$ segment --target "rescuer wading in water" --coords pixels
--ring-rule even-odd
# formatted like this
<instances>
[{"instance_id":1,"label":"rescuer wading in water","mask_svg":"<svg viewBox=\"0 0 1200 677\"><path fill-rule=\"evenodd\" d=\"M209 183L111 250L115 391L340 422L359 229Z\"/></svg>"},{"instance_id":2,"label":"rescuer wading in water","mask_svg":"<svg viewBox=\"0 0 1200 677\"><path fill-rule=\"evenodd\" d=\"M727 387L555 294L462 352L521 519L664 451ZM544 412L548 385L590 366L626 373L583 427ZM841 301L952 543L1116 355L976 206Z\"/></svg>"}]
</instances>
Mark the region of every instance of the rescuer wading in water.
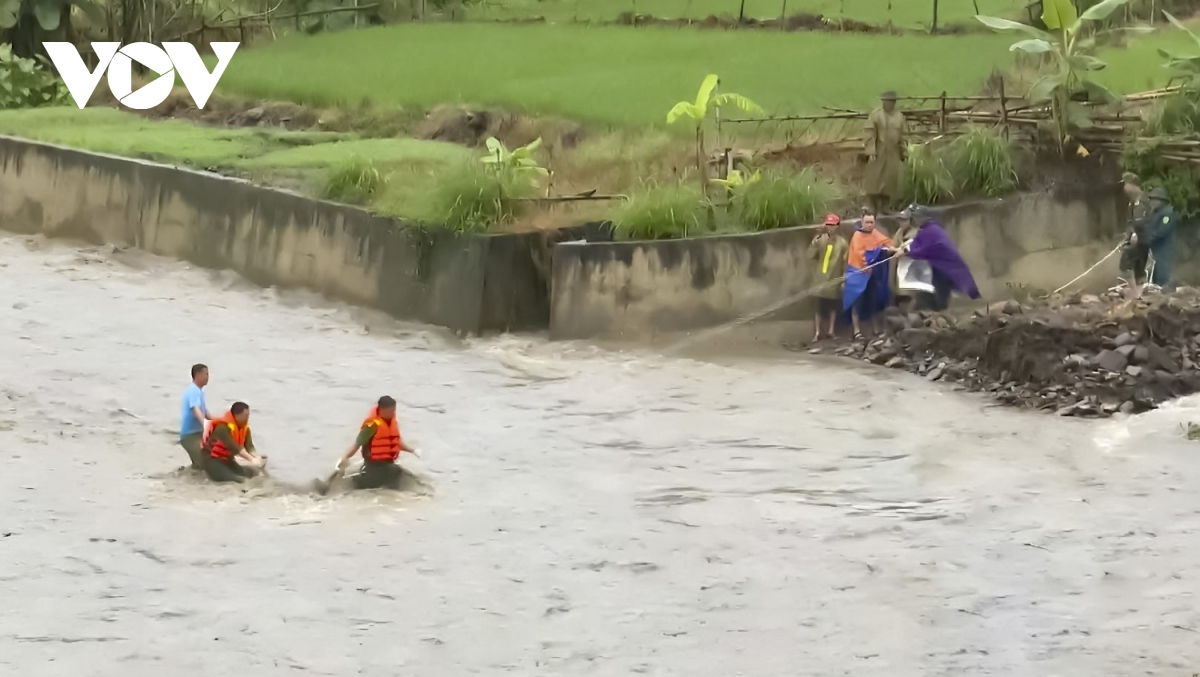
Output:
<instances>
[{"instance_id":1,"label":"rescuer wading in water","mask_svg":"<svg viewBox=\"0 0 1200 677\"><path fill-rule=\"evenodd\" d=\"M391 396L383 396L364 420L354 444L343 455L337 465L337 472L344 471L350 459L361 450L364 462L362 469L351 478L356 489L366 489L386 487L397 489L403 472L396 461L403 450L419 457L419 453L403 441L396 419L396 402Z\"/></svg>"},{"instance_id":2,"label":"rescuer wading in water","mask_svg":"<svg viewBox=\"0 0 1200 677\"><path fill-rule=\"evenodd\" d=\"M204 438L203 449L209 455L204 468L210 479L216 482L242 482L248 477L254 476L265 464L265 458L258 455L248 426L249 406L243 402L235 402L224 416L214 422ZM242 457L249 467L238 464L234 457Z\"/></svg>"}]
</instances>

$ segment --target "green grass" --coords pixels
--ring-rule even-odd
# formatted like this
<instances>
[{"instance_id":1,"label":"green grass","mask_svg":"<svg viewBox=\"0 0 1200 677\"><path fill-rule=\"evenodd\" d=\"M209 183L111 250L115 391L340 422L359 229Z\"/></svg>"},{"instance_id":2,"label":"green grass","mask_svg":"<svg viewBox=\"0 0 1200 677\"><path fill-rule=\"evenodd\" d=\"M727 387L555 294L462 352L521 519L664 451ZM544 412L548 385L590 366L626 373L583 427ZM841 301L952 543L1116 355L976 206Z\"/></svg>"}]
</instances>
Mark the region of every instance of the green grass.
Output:
<instances>
[{"instance_id":1,"label":"green grass","mask_svg":"<svg viewBox=\"0 0 1200 677\"><path fill-rule=\"evenodd\" d=\"M1098 77L1101 82L1119 92L1129 92L1144 91L1164 86L1169 78L1169 73L1163 66L1164 60L1157 50L1162 49L1181 56L1200 55L1200 48L1182 31L1170 26L1160 28L1155 33L1131 38L1126 45L1120 48L1106 50L1100 56L1110 64ZM1200 25L1200 21L1187 21L1189 27L1196 31Z\"/></svg>"},{"instance_id":2,"label":"green grass","mask_svg":"<svg viewBox=\"0 0 1200 677\"><path fill-rule=\"evenodd\" d=\"M138 116L107 108L92 108L81 110L73 107L0 111L0 133L24 137L62 145L118 155L151 159L168 159L202 167L233 164L240 159L258 156L275 148L283 148L292 143L309 143L337 137L324 133L264 131L258 130L205 128L181 121L150 121Z\"/></svg>"},{"instance_id":3,"label":"green grass","mask_svg":"<svg viewBox=\"0 0 1200 677\"><path fill-rule=\"evenodd\" d=\"M711 15L738 16L743 0L493 0L471 11L470 18L506 20L542 16L548 21L610 21L625 11L665 18L701 18ZM932 22L932 2L928 0L788 0L785 7L788 15L803 12L823 15L828 18L847 18L880 25L890 22L897 26L910 27L929 26ZM943 0L939 9L939 25L970 21L976 12L971 0ZM985 14L1018 18L1027 2L1023 0L978 0L980 11ZM758 19L777 18L784 9L783 0L745 0L745 16Z\"/></svg>"},{"instance_id":4,"label":"green grass","mask_svg":"<svg viewBox=\"0 0 1200 677\"><path fill-rule=\"evenodd\" d=\"M825 106L859 107L871 105L882 90L894 89L904 93L975 92L994 67L1010 64L1009 36L987 34L939 37L683 30L677 29L477 24L404 25L286 39L238 54L220 82L224 94L291 100L318 105L355 104L366 99L380 105L431 107L438 104L467 103L564 116L581 121L626 126L664 125L666 111L678 100L691 98L707 72L721 74L723 87L751 97L770 110L813 111Z\"/></svg>"},{"instance_id":5,"label":"green grass","mask_svg":"<svg viewBox=\"0 0 1200 677\"><path fill-rule=\"evenodd\" d=\"M153 121L114 109L65 107L0 112L0 133L100 152L205 168L224 168L269 183L296 185L318 195L326 190L331 174L355 162L368 163L379 171L386 182L372 198L369 204L379 212L409 218L422 218L429 212L428 195L436 185L438 173L478 155L475 151L448 143L410 139L356 139L333 133L203 127L180 121Z\"/></svg>"}]
</instances>

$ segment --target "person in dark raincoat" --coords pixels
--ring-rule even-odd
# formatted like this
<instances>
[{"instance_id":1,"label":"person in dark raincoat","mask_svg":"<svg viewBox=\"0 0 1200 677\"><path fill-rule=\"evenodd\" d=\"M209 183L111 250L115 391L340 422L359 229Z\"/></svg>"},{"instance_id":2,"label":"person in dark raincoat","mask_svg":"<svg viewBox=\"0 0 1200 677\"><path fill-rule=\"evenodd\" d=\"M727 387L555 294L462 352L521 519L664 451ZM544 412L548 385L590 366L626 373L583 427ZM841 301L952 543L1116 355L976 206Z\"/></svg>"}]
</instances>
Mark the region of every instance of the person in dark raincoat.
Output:
<instances>
[{"instance_id":1,"label":"person in dark raincoat","mask_svg":"<svg viewBox=\"0 0 1200 677\"><path fill-rule=\"evenodd\" d=\"M1165 189L1158 187L1150 191L1149 196L1151 212L1145 224L1146 239L1153 259L1153 267L1150 282L1164 291L1170 291L1172 287L1171 277L1177 216Z\"/></svg>"},{"instance_id":2,"label":"person in dark raincoat","mask_svg":"<svg viewBox=\"0 0 1200 677\"><path fill-rule=\"evenodd\" d=\"M927 208L919 207L914 210L914 221L919 225L916 235L908 242L901 245L897 251L897 255L927 263L931 273L929 283L932 288L932 310L942 311L947 307L951 293L955 290L975 300L981 296L970 270L945 230L934 221L932 212Z\"/></svg>"}]
</instances>

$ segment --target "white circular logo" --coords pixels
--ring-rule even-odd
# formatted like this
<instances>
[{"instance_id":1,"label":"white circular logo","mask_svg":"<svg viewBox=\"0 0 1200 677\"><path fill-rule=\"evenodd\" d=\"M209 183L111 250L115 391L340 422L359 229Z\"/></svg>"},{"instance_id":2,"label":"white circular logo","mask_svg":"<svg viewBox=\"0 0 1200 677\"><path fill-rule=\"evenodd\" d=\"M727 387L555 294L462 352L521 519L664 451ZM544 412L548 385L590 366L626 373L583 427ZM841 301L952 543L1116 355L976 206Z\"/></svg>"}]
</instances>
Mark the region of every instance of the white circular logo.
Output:
<instances>
[{"instance_id":1,"label":"white circular logo","mask_svg":"<svg viewBox=\"0 0 1200 677\"><path fill-rule=\"evenodd\" d=\"M133 109L144 110L152 108L162 103L170 94L174 86L175 78L174 66L168 54L161 48L150 43L136 42L121 47L111 60L107 73L109 87L114 96L125 106ZM151 71L162 75L134 92L132 88L132 63L135 60Z\"/></svg>"}]
</instances>

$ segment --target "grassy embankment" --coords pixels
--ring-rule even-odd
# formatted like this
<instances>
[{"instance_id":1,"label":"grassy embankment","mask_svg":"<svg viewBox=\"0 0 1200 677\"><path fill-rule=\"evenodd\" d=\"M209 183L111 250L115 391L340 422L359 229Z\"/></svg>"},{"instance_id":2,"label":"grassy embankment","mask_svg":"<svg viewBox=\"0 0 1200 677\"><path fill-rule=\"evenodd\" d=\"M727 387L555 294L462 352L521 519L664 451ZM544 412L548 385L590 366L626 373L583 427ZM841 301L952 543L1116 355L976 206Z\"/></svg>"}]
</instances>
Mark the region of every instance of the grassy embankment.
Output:
<instances>
[{"instance_id":1,"label":"grassy embankment","mask_svg":"<svg viewBox=\"0 0 1200 677\"><path fill-rule=\"evenodd\" d=\"M769 110L817 110L824 105L867 107L884 88L908 93L974 92L992 69L1010 64L1009 37L989 34L944 37L765 33L761 32L443 24L399 26L288 39L238 54L219 86L220 95L292 101L320 107L356 107L367 101L374 107L425 110L440 104L466 103L581 121L589 130L580 146L555 154L556 189L629 191L641 180L685 171L691 158L686 129L664 129L665 112L678 100L690 98L706 72L720 73L726 87L753 98ZM95 150L231 170L256 178L320 193L329 168L356 157L369 160L390 179L369 204L378 211L409 218L428 219L432 208L428 199L440 173L476 156L478 152L447 143L405 139L205 127L179 122L155 122L110 109L66 109L0 112L0 132ZM1155 48L1165 43L1187 50L1187 38L1168 31L1109 55L1108 81L1118 90L1134 91L1162 83L1163 74Z\"/></svg>"}]
</instances>

